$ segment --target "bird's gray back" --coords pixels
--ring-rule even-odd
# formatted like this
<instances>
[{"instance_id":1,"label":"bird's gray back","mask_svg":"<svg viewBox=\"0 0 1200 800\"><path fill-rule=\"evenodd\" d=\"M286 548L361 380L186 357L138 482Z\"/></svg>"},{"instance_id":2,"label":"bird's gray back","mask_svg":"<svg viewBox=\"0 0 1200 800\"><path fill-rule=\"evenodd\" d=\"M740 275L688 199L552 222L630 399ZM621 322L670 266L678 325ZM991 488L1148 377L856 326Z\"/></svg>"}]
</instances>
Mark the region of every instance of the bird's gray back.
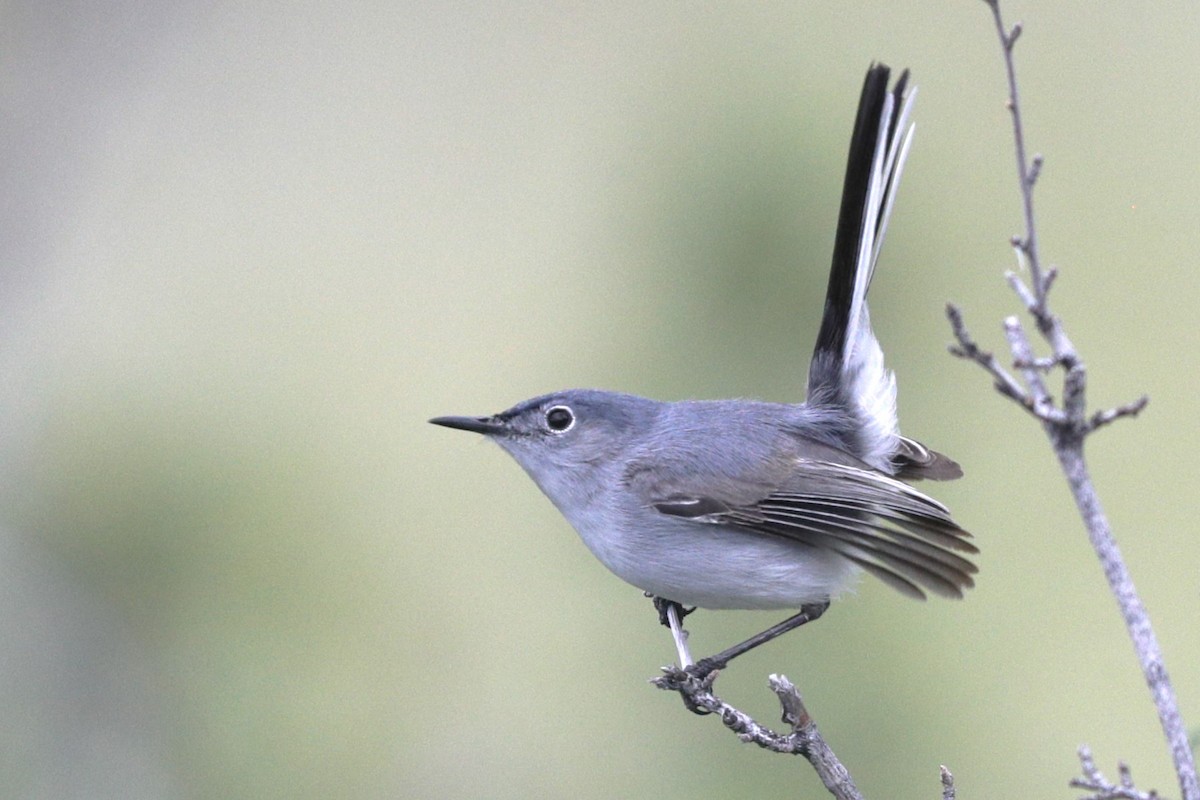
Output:
<instances>
[{"instance_id":1,"label":"bird's gray back","mask_svg":"<svg viewBox=\"0 0 1200 800\"><path fill-rule=\"evenodd\" d=\"M752 502L785 484L798 459L818 460L865 469L871 468L849 453L831 443L824 431L834 429L832 416L837 411L806 406L744 400L686 401L665 404L653 425L626 454L621 482L646 500L695 492L711 494L716 490L731 503Z\"/></svg>"}]
</instances>

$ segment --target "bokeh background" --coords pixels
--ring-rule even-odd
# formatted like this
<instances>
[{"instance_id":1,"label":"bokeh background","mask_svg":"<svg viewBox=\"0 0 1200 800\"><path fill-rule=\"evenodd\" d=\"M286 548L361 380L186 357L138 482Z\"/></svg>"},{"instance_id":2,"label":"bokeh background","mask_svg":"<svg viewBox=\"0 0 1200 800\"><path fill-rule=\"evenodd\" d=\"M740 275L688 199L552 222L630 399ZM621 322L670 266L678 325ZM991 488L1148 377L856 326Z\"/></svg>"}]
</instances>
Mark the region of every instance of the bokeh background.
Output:
<instances>
[{"instance_id":1,"label":"bokeh background","mask_svg":"<svg viewBox=\"0 0 1200 800\"><path fill-rule=\"evenodd\" d=\"M1142 786L1175 792L1170 764L1131 649L1040 429L993 393L982 373L948 357L944 302L958 301L981 341L1000 348L999 320L1018 308L1002 283L1020 221L1000 54L982 2L429 4L343 3L0 3L0 370L0 796L19 798L436 798L821 796L806 764L754 750L646 683L674 652L645 598L604 571L526 477L495 446L424 422L437 413L491 413L537 392L591 385L662 397L799 398L821 304L848 136L863 71L873 58L911 67L920 88L917 137L873 294L873 318L900 381L904 430L962 461L967 478L934 488L981 544L979 585L964 602L912 603L867 580L816 625L746 657L720 679L726 698L769 721L778 715L765 676L789 674L868 797L937 797L939 763L953 768L965 797L1068 796L1076 746L1087 741L1109 771L1124 757ZM1009 4L1028 27L1018 51L1031 146L1048 157L1038 196L1044 255L1063 269L1054 300L1091 370L1091 402L1105 406L1150 393L1149 411L1096 437L1088 447L1097 483L1154 620L1189 721L1200 722L1200 647L1196 480L1200 135L1200 12L1195 5L1071 2ZM731 612L690 618L696 651L712 651L775 621L779 615Z\"/></svg>"}]
</instances>

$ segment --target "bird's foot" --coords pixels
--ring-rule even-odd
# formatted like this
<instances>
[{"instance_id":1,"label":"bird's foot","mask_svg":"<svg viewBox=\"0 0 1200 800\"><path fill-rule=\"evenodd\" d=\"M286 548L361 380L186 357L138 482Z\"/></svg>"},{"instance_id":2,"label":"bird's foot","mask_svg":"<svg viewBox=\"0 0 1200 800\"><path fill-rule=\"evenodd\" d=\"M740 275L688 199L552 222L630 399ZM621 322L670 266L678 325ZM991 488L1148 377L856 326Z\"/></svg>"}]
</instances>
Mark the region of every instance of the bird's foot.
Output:
<instances>
[{"instance_id":1,"label":"bird's foot","mask_svg":"<svg viewBox=\"0 0 1200 800\"><path fill-rule=\"evenodd\" d=\"M693 713L702 716L714 713L715 705L720 702L712 693L712 687L718 673L715 668L710 668L701 676L692 671L698 665L692 665L685 669L674 666L663 667L664 675L651 681L660 688L677 692L685 707Z\"/></svg>"},{"instance_id":2,"label":"bird's foot","mask_svg":"<svg viewBox=\"0 0 1200 800\"><path fill-rule=\"evenodd\" d=\"M677 602L653 595L647 592L646 596L652 598L654 606L659 616L660 623L665 627L671 627L668 614L670 608L675 608L680 622L688 615L696 610L696 607L686 608L681 604Z\"/></svg>"},{"instance_id":3,"label":"bird's foot","mask_svg":"<svg viewBox=\"0 0 1200 800\"><path fill-rule=\"evenodd\" d=\"M693 664L685 668L683 671L700 680L710 686L715 679L719 671L726 668L727 662L714 658L702 658Z\"/></svg>"}]
</instances>

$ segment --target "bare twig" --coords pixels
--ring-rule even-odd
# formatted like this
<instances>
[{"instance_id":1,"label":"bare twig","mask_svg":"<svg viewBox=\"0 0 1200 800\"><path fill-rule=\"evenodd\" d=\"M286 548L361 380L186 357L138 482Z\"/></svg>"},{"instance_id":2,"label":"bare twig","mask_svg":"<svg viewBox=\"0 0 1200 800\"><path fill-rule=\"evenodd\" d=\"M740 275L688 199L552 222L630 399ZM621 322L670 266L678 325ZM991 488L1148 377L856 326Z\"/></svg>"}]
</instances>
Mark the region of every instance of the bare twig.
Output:
<instances>
[{"instance_id":1,"label":"bare twig","mask_svg":"<svg viewBox=\"0 0 1200 800\"><path fill-rule=\"evenodd\" d=\"M1091 794L1082 796L1079 800L1157 800L1159 796L1155 790L1144 792L1135 788L1129 767L1123 763L1118 764L1120 784L1113 784L1098 770L1090 749L1084 746L1079 748L1078 754L1081 764L1081 776L1071 780L1069 785L1073 788L1088 790Z\"/></svg>"},{"instance_id":2,"label":"bare twig","mask_svg":"<svg viewBox=\"0 0 1200 800\"><path fill-rule=\"evenodd\" d=\"M1020 323L1011 316L1004 325L1014 366L1025 382L1018 381L996 362L995 358L978 347L964 325L960 310L950 305L947 312L957 344L950 352L979 364L993 379L997 390L1039 419L1051 442L1087 530L1092 545L1124 619L1157 710L1174 762L1183 800L1200 800L1200 785L1186 731L1153 629L1115 540L1088 471L1083 451L1086 436L1118 419L1135 416L1146 407L1148 397L1087 415L1086 368L1058 317L1049 310L1048 295L1058 273L1041 265L1035 221L1033 191L1044 164L1040 154L1028 160L1013 54L1015 44L1022 30L1019 24L1006 29L997 0L984 0L991 10L1002 47L1009 87L1007 106L1011 113L1025 232L1011 239L1021 265L1029 270L1029 286L1018 274L1010 273L1007 282L1036 323L1037 330L1051 350L1049 357L1037 357ZM1057 406L1046 385L1046 374L1054 367L1062 368L1062 402ZM1109 794L1095 797L1148 797L1141 794ZM1084 760L1086 780L1089 762Z\"/></svg>"},{"instance_id":3,"label":"bare twig","mask_svg":"<svg viewBox=\"0 0 1200 800\"><path fill-rule=\"evenodd\" d=\"M830 793L839 800L863 800L848 771L822 737L794 685L783 675L770 675L769 686L778 698L783 710L783 721L792 727L790 734L780 734L760 724L748 715L725 702L712 691L713 672L707 679L700 679L685 671L672 666L663 668L664 675L651 681L660 688L679 693L689 709L718 715L725 726L736 733L741 740L774 752L802 755L808 760Z\"/></svg>"},{"instance_id":4,"label":"bare twig","mask_svg":"<svg viewBox=\"0 0 1200 800\"><path fill-rule=\"evenodd\" d=\"M1094 413L1088 422L1089 432L1093 431L1118 419L1127 416L1136 416L1145 408L1149 401L1148 396L1144 395L1134 401L1109 409L1105 409Z\"/></svg>"},{"instance_id":5,"label":"bare twig","mask_svg":"<svg viewBox=\"0 0 1200 800\"><path fill-rule=\"evenodd\" d=\"M993 377L996 390L1028 410L1032 412L1033 400L1029 394L999 363L991 352L980 349L970 335L965 326L960 309L953 304L948 304L946 311L958 344L949 347L949 352L957 357L973 361L978 364Z\"/></svg>"},{"instance_id":6,"label":"bare twig","mask_svg":"<svg viewBox=\"0 0 1200 800\"><path fill-rule=\"evenodd\" d=\"M942 788L942 800L956 800L956 790L953 775L945 765L940 767L940 773Z\"/></svg>"},{"instance_id":7,"label":"bare twig","mask_svg":"<svg viewBox=\"0 0 1200 800\"><path fill-rule=\"evenodd\" d=\"M1032 401L1031 412L1046 424L1060 424L1066 416L1056 407L1039 370L1032 366L1036 360L1031 344L1018 319L1014 315L1004 319L1004 327L1015 365L1027 365L1020 368L1027 384Z\"/></svg>"},{"instance_id":8,"label":"bare twig","mask_svg":"<svg viewBox=\"0 0 1200 800\"><path fill-rule=\"evenodd\" d=\"M807 709L798 690L784 675L773 674L769 678L769 687L776 694L782 709L782 721L792 729L788 734L779 733L759 723L747 714L728 704L714 693L712 688L717 672L702 679L674 666L663 667L663 675L651 680L652 684L664 690L677 692L688 709L696 713L717 715L725 726L735 733L741 741L753 744L773 752L804 756L832 796L838 800L864 800L849 772L824 739ZM946 766L941 766L940 773L943 800L955 800L954 777Z\"/></svg>"}]
</instances>

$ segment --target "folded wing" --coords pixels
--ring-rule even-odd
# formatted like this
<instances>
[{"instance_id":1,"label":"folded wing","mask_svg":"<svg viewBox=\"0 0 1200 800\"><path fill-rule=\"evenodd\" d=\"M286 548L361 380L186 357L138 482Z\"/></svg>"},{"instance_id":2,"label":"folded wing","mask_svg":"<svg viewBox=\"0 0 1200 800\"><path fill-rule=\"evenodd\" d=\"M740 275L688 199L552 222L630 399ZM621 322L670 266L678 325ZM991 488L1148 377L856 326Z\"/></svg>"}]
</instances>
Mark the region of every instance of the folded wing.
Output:
<instances>
[{"instance_id":1,"label":"folded wing","mask_svg":"<svg viewBox=\"0 0 1200 800\"><path fill-rule=\"evenodd\" d=\"M836 552L906 595L923 599L927 592L957 598L974 583L975 566L962 555L979 552L969 540L970 534L955 523L944 506L902 482L872 470L823 461L802 459L795 462L787 483L753 502L732 503L713 496L673 496L655 500L652 505L661 513L703 523L744 528Z\"/></svg>"}]
</instances>

